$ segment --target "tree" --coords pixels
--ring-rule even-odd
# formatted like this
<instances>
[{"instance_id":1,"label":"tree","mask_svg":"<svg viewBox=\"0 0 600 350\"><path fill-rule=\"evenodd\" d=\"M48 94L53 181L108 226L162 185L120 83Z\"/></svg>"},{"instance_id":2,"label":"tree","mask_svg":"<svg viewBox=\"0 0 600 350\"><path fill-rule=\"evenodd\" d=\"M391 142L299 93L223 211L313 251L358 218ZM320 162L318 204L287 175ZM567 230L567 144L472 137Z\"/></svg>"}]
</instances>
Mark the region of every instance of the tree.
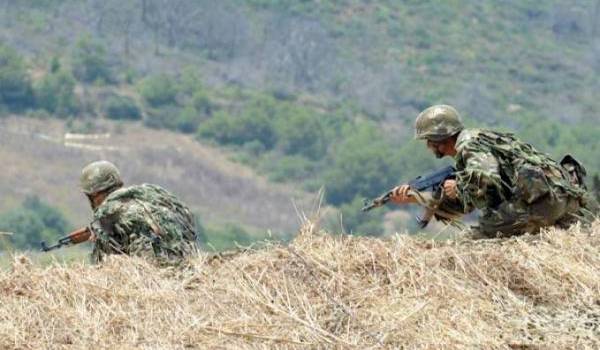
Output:
<instances>
[{"instance_id":1,"label":"tree","mask_svg":"<svg viewBox=\"0 0 600 350\"><path fill-rule=\"evenodd\" d=\"M138 86L138 90L142 97L151 107L158 107L163 105L174 104L177 93L176 87L172 77L162 74L160 75L150 76L141 81Z\"/></svg>"},{"instance_id":2,"label":"tree","mask_svg":"<svg viewBox=\"0 0 600 350\"><path fill-rule=\"evenodd\" d=\"M197 110L192 106L188 106L182 110L179 114L177 118L176 126L177 130L178 130L184 133L194 133L197 129L201 119Z\"/></svg>"},{"instance_id":3,"label":"tree","mask_svg":"<svg viewBox=\"0 0 600 350\"><path fill-rule=\"evenodd\" d=\"M304 109L298 108L291 108L288 113L279 116L277 125L278 139L278 145L284 153L291 155L302 155L310 159L316 160L322 158L326 150L327 144L323 127L320 121L321 116Z\"/></svg>"},{"instance_id":4,"label":"tree","mask_svg":"<svg viewBox=\"0 0 600 350\"><path fill-rule=\"evenodd\" d=\"M106 115L109 119L114 119L121 120L125 119L132 120L138 120L142 118L141 112L135 101L131 97L114 94L108 97L104 104L104 111Z\"/></svg>"},{"instance_id":5,"label":"tree","mask_svg":"<svg viewBox=\"0 0 600 350\"><path fill-rule=\"evenodd\" d=\"M48 73L35 87L35 97L37 106L55 114L60 117L64 117L75 114L79 111L79 103L74 92L75 84L75 79L69 71L61 70Z\"/></svg>"},{"instance_id":6,"label":"tree","mask_svg":"<svg viewBox=\"0 0 600 350\"><path fill-rule=\"evenodd\" d=\"M271 118L255 109L254 109L236 117L223 111L215 113L213 117L201 125L198 132L201 137L211 138L220 143L225 144L243 145L250 142L260 142L266 149L270 149L275 145L277 138Z\"/></svg>"},{"instance_id":7,"label":"tree","mask_svg":"<svg viewBox=\"0 0 600 350\"><path fill-rule=\"evenodd\" d=\"M105 48L99 43L94 41L88 37L81 37L77 43L72 53L73 72L76 78L83 82L89 83L99 80L106 82L111 82L112 78L109 67Z\"/></svg>"},{"instance_id":8,"label":"tree","mask_svg":"<svg viewBox=\"0 0 600 350\"><path fill-rule=\"evenodd\" d=\"M0 103L3 104L13 111L20 111L32 106L34 102L32 86L22 58L15 50L7 46L0 44Z\"/></svg>"}]
</instances>

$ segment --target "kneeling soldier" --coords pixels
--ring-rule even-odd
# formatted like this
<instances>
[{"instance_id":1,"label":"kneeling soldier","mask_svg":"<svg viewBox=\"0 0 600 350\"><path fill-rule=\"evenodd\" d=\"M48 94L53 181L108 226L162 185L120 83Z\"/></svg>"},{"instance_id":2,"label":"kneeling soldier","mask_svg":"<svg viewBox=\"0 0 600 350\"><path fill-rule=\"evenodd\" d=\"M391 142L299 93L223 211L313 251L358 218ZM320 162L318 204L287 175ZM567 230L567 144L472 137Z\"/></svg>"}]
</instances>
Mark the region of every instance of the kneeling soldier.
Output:
<instances>
[{"instance_id":1,"label":"kneeling soldier","mask_svg":"<svg viewBox=\"0 0 600 350\"><path fill-rule=\"evenodd\" d=\"M88 198L94 213L94 219L89 226L94 247L91 258L95 262L102 261L107 254L124 254L155 258L162 263L177 263L183 258L195 252L197 248L194 218L187 206L166 190L156 185L146 184L124 187L118 169L109 161L97 161L86 166L82 171L80 182L82 190Z\"/></svg>"}]
</instances>

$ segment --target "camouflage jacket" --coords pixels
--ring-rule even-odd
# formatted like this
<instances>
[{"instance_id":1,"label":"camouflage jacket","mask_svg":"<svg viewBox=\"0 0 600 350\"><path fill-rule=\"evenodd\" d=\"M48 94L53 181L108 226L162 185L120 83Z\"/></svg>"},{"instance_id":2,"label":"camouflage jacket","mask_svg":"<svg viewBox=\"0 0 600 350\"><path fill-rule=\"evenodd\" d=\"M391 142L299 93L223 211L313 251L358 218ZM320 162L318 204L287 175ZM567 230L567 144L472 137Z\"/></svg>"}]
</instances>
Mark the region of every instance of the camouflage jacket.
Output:
<instances>
[{"instance_id":1,"label":"camouflage jacket","mask_svg":"<svg viewBox=\"0 0 600 350\"><path fill-rule=\"evenodd\" d=\"M170 193L159 186L148 184L144 184L119 189L111 193L94 212L94 221L89 225L96 237L92 260L100 262L105 254L126 254L159 258L168 261L177 260L194 251L196 243L196 236L194 218L187 206Z\"/></svg>"},{"instance_id":2,"label":"camouflage jacket","mask_svg":"<svg viewBox=\"0 0 600 350\"><path fill-rule=\"evenodd\" d=\"M530 204L549 193L554 194L556 190L565 193L574 198L580 198L585 194L584 190L570 183L568 173L555 161L545 154L538 151L532 146L519 140L513 134L479 129L465 129L459 133L456 145L457 153L455 157L457 171L457 184L459 192L459 197L467 212L473 209L493 208L503 201L521 201L526 204Z\"/></svg>"}]
</instances>

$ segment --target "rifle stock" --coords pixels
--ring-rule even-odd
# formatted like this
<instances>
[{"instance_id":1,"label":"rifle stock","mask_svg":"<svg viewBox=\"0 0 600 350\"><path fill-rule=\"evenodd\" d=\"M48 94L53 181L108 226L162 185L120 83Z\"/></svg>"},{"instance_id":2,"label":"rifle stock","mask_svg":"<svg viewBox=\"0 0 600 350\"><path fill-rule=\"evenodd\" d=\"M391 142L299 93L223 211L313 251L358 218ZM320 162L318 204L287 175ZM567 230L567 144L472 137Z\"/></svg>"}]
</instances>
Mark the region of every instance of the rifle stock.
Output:
<instances>
[{"instance_id":1,"label":"rifle stock","mask_svg":"<svg viewBox=\"0 0 600 350\"><path fill-rule=\"evenodd\" d=\"M89 240L91 236L91 230L87 227L83 227L72 232L66 236L60 238L56 244L48 246L45 241L40 242L41 247L41 251L46 252L66 246L73 245L85 242Z\"/></svg>"}]
</instances>

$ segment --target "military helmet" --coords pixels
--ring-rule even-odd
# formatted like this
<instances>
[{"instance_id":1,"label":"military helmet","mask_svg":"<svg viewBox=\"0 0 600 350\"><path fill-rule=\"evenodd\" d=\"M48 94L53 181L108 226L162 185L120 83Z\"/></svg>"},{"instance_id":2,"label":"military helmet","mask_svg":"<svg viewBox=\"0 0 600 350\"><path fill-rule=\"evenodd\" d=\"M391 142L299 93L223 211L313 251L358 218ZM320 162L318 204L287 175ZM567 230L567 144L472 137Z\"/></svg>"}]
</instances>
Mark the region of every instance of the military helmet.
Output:
<instances>
[{"instance_id":1,"label":"military helmet","mask_svg":"<svg viewBox=\"0 0 600 350\"><path fill-rule=\"evenodd\" d=\"M114 187L119 187L123 185L119 171L115 165L107 161L97 161L87 165L87 166L83 168L80 179L80 184L83 192L89 195L104 191Z\"/></svg>"},{"instance_id":2,"label":"military helmet","mask_svg":"<svg viewBox=\"0 0 600 350\"><path fill-rule=\"evenodd\" d=\"M452 106L446 105L434 105L421 112L417 117L415 123L415 138L425 140L440 141L456 134L464 129L459 113Z\"/></svg>"}]
</instances>

